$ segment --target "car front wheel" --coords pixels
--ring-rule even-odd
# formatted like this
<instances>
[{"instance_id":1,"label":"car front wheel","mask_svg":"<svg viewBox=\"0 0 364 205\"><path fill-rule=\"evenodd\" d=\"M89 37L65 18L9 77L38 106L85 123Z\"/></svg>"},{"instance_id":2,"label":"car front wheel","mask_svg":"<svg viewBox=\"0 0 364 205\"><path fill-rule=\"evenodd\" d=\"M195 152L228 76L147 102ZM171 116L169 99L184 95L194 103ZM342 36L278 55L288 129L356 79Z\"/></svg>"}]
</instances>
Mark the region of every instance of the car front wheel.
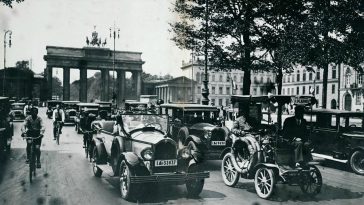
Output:
<instances>
[{"instance_id":1,"label":"car front wheel","mask_svg":"<svg viewBox=\"0 0 364 205\"><path fill-rule=\"evenodd\" d=\"M120 165L119 171L120 181L120 190L122 199L131 200L134 198L135 192L135 185L132 184L130 178L133 174L131 171L131 170L124 160L122 161Z\"/></svg>"},{"instance_id":2,"label":"car front wheel","mask_svg":"<svg viewBox=\"0 0 364 205\"><path fill-rule=\"evenodd\" d=\"M94 147L93 150L92 160L93 164L93 170L94 176L99 177L101 177L102 173L102 171L97 165L99 162L99 155L96 147Z\"/></svg>"},{"instance_id":3,"label":"car front wheel","mask_svg":"<svg viewBox=\"0 0 364 205\"><path fill-rule=\"evenodd\" d=\"M223 180L226 185L232 187L236 185L239 180L240 176L240 175L236 169L235 168L232 161L234 157L231 153L227 153L223 158L222 162L221 171Z\"/></svg>"},{"instance_id":4,"label":"car front wheel","mask_svg":"<svg viewBox=\"0 0 364 205\"><path fill-rule=\"evenodd\" d=\"M202 191L204 186L204 179L191 179L186 182L186 186L188 194L189 197L194 198L198 197L199 195ZM198 168L197 167L198 165L194 164L196 165L192 165L188 168L188 172L190 173L193 173L198 172Z\"/></svg>"},{"instance_id":5,"label":"car front wheel","mask_svg":"<svg viewBox=\"0 0 364 205\"><path fill-rule=\"evenodd\" d=\"M351 155L350 160L350 165L352 169L355 173L360 175L364 175L364 151L362 150L357 150Z\"/></svg>"},{"instance_id":6,"label":"car front wheel","mask_svg":"<svg viewBox=\"0 0 364 205\"><path fill-rule=\"evenodd\" d=\"M269 198L272 194L274 190L275 180L275 176L273 170L265 167L259 169L258 170L255 175L255 181L254 179L255 187L256 191L258 196L264 199L265 199Z\"/></svg>"}]
</instances>

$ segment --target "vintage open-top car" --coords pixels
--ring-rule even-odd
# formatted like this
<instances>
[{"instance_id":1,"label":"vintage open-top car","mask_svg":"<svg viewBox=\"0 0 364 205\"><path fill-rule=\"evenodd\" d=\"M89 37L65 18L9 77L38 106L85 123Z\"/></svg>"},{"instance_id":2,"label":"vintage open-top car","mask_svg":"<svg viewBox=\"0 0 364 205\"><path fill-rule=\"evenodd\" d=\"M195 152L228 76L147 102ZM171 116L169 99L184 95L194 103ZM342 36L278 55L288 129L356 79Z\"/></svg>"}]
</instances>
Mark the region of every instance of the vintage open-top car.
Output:
<instances>
[{"instance_id":1,"label":"vintage open-top car","mask_svg":"<svg viewBox=\"0 0 364 205\"><path fill-rule=\"evenodd\" d=\"M358 112L338 110L320 109L316 109L311 112L307 112L306 117L307 121L311 122L309 126L313 126L312 134L310 139L314 147L314 156L349 164L352 170L357 174L364 175L364 112ZM312 118L310 115L312 112Z\"/></svg>"},{"instance_id":2,"label":"vintage open-top car","mask_svg":"<svg viewBox=\"0 0 364 205\"><path fill-rule=\"evenodd\" d=\"M53 110L55 109L57 104L61 105L62 103L61 101L51 100L49 101L47 101L47 109L46 113L49 119L51 119L53 114Z\"/></svg>"},{"instance_id":3,"label":"vintage open-top car","mask_svg":"<svg viewBox=\"0 0 364 205\"><path fill-rule=\"evenodd\" d=\"M13 123L13 118L11 114L10 113L10 107L9 98L7 97L0 97L0 162L4 159L5 155L6 154L10 151L11 143L14 132Z\"/></svg>"},{"instance_id":4,"label":"vintage open-top car","mask_svg":"<svg viewBox=\"0 0 364 205\"><path fill-rule=\"evenodd\" d=\"M239 116L244 115L248 122L253 126L252 130L245 131L243 135L237 135L233 134L230 136L231 146L226 148L222 153L223 157L221 169L221 172L224 183L228 186L235 186L240 177L247 179L254 179L255 189L258 196L265 199L270 198L275 189L278 182L286 184L300 186L302 192L312 196L320 193L322 185L322 177L320 171L315 165L318 162L313 162L308 158L300 168L296 166L294 160L294 153L292 147L284 146L285 140L281 137L278 125L267 123L262 123L262 107L268 108L268 115L272 115L270 109L274 107L274 104L281 107L285 104L291 103L311 105L316 102L314 98L310 96L301 96L297 97L291 96L237 96L231 96L231 101L234 107L238 108ZM278 111L277 115L282 115Z\"/></svg>"},{"instance_id":5,"label":"vintage open-top car","mask_svg":"<svg viewBox=\"0 0 364 205\"><path fill-rule=\"evenodd\" d=\"M10 111L12 116L14 120L24 120L26 116L26 114L24 112L25 103L12 103L11 106L11 111Z\"/></svg>"},{"instance_id":6,"label":"vintage open-top car","mask_svg":"<svg viewBox=\"0 0 364 205\"><path fill-rule=\"evenodd\" d=\"M80 126L81 119L83 116L84 111L87 110L89 114L90 114L96 117L98 116L99 108L99 104L93 103L78 103L77 106L77 112L75 120L75 129L79 135L81 133Z\"/></svg>"},{"instance_id":7,"label":"vintage open-top car","mask_svg":"<svg viewBox=\"0 0 364 205\"><path fill-rule=\"evenodd\" d=\"M62 106L65 113L65 123L75 123L77 112L78 107L77 104L81 103L78 101L62 101Z\"/></svg>"},{"instance_id":8,"label":"vintage open-top car","mask_svg":"<svg viewBox=\"0 0 364 205\"><path fill-rule=\"evenodd\" d=\"M177 150L177 143L168 135L168 115L139 114L124 114L117 116L117 121L95 121L92 126L99 131L93 138L93 153L92 155L94 164L93 169L95 176L100 177L103 170L108 169L107 162L111 165L114 175L120 177L120 188L122 198L129 199L135 199L145 186L146 183L157 183L186 184L187 189L189 196L198 196L202 190L204 185L204 179L209 177L209 172L203 171L201 166L195 160L191 154L191 150L187 148L181 150Z\"/></svg>"},{"instance_id":9,"label":"vintage open-top car","mask_svg":"<svg viewBox=\"0 0 364 205\"><path fill-rule=\"evenodd\" d=\"M170 131L172 137L178 144L179 149L182 149L186 146L193 151L196 158L200 161L214 159L220 159L221 153L226 146L226 140L229 134L229 130L225 127L221 127L221 122L219 118L219 110L214 106L194 104L162 104L160 107L160 114L165 114L169 115L171 120L170 125L171 126Z\"/></svg>"}]
</instances>

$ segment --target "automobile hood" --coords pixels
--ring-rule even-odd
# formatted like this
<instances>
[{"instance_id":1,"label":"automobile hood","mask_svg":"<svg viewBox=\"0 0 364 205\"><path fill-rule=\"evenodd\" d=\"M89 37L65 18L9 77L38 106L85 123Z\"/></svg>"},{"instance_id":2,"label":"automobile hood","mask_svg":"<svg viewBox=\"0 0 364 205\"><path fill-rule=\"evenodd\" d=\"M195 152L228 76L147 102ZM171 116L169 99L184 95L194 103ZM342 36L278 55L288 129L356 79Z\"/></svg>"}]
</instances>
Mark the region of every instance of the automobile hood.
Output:
<instances>
[{"instance_id":1,"label":"automobile hood","mask_svg":"<svg viewBox=\"0 0 364 205\"><path fill-rule=\"evenodd\" d=\"M199 130L203 130L212 131L215 127L216 129L216 126L212 124L208 123L198 123L194 124L194 125L190 127L190 129Z\"/></svg>"},{"instance_id":2,"label":"automobile hood","mask_svg":"<svg viewBox=\"0 0 364 205\"><path fill-rule=\"evenodd\" d=\"M165 137L165 135L160 132L156 131L140 131L133 133L131 137L136 140L139 141L148 143L152 144L156 144L161 141L167 139L172 140L170 139Z\"/></svg>"}]
</instances>

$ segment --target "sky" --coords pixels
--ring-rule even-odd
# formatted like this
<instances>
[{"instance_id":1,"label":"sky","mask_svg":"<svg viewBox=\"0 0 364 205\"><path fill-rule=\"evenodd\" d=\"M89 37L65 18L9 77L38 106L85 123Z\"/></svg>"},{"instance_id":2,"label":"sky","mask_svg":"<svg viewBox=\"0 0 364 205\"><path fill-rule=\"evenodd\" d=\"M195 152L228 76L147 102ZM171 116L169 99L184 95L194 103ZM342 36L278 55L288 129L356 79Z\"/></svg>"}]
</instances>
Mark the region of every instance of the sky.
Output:
<instances>
[{"instance_id":1,"label":"sky","mask_svg":"<svg viewBox=\"0 0 364 205\"><path fill-rule=\"evenodd\" d=\"M26 0L21 3L14 3L11 9L0 4L0 28L2 32L1 39L3 43L4 31L10 29L12 33L12 48L6 48L6 67L15 66L16 61L23 60L31 60L31 67L34 72L41 73L47 65L43 58L46 53L46 46L84 47L86 36L90 37L95 25L101 39L107 38L109 48L113 48L113 42L110 36L109 28L114 26L120 29L120 38L116 40L116 50L142 52L142 58L145 62L142 69L146 73L178 76L182 75L181 66L183 60L189 60L190 52L186 50L180 50L171 40L172 34L167 30L171 27L167 24L176 20L178 16L170 11L174 0ZM0 70L4 67L3 59L4 49L2 44L0 48ZM74 68L71 72L71 81L79 79L79 73ZM62 79L62 72L60 68L53 74ZM88 76L93 75L92 71L88 71Z\"/></svg>"}]
</instances>

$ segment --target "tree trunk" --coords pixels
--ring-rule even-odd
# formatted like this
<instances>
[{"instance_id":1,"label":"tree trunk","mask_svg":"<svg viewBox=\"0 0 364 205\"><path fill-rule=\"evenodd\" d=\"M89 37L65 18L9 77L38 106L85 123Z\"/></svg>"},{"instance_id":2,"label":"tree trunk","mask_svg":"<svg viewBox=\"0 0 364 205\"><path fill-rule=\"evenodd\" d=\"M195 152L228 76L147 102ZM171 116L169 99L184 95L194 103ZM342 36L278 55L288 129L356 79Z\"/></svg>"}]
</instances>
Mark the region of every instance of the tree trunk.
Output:
<instances>
[{"instance_id":1,"label":"tree trunk","mask_svg":"<svg viewBox=\"0 0 364 205\"><path fill-rule=\"evenodd\" d=\"M323 75L323 80L322 97L322 108L324 108L325 110L327 103L327 90L328 74L329 65L328 63L324 65L323 70L324 70Z\"/></svg>"},{"instance_id":2,"label":"tree trunk","mask_svg":"<svg viewBox=\"0 0 364 205\"><path fill-rule=\"evenodd\" d=\"M277 89L277 94L280 95L281 95L282 86L283 74L282 70L280 67L278 70L278 73L276 77ZM281 129L282 125L282 106L279 105L278 108L277 118L278 128Z\"/></svg>"},{"instance_id":3,"label":"tree trunk","mask_svg":"<svg viewBox=\"0 0 364 205\"><path fill-rule=\"evenodd\" d=\"M251 72L250 70L246 70L244 71L243 86L243 95L250 95L250 91L251 79Z\"/></svg>"}]
</instances>

